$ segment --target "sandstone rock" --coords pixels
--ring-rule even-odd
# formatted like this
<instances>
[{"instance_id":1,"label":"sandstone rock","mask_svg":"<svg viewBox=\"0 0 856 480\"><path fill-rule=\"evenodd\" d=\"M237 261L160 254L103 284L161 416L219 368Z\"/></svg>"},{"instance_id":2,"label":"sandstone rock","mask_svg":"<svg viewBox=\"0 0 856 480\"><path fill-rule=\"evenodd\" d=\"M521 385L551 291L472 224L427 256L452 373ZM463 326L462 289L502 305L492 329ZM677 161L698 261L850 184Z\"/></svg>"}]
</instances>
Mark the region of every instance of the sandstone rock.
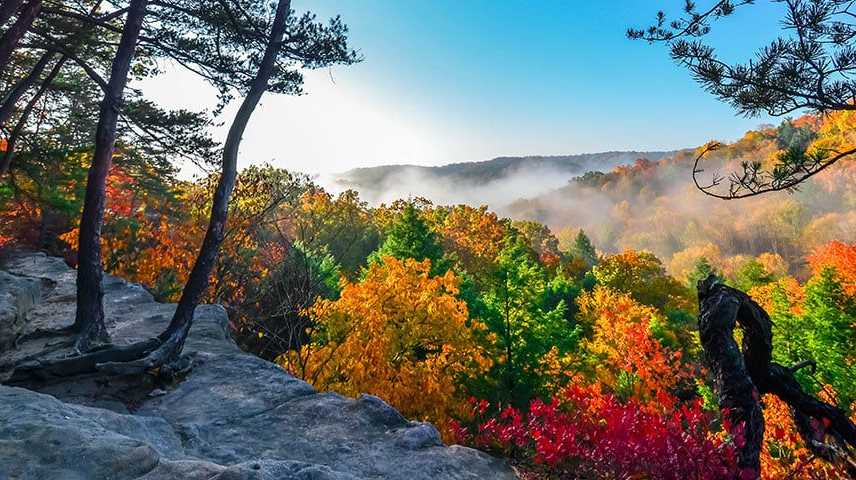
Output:
<instances>
[{"instance_id":1,"label":"sandstone rock","mask_svg":"<svg viewBox=\"0 0 856 480\"><path fill-rule=\"evenodd\" d=\"M504 462L470 448L443 445L436 429L428 423L409 422L381 399L366 394L354 400L334 393L321 393L268 362L240 351L229 335L227 314L221 306L200 306L185 351L193 355L194 365L189 375L175 385L155 387L132 402L115 394L117 386L85 378L40 385L37 391L0 385L0 480L13 479L276 480L433 479L511 479L516 477ZM0 273L0 341L13 345L15 339L38 328L55 328L72 324L74 308L74 272L58 259L36 254L13 258ZM157 304L143 288L109 276L105 278L105 310L112 341L125 344L158 334L168 323L175 305ZM38 355L45 347L58 357L69 353L57 339L38 338L0 352L0 378L7 378L12 363Z\"/></svg>"}]
</instances>

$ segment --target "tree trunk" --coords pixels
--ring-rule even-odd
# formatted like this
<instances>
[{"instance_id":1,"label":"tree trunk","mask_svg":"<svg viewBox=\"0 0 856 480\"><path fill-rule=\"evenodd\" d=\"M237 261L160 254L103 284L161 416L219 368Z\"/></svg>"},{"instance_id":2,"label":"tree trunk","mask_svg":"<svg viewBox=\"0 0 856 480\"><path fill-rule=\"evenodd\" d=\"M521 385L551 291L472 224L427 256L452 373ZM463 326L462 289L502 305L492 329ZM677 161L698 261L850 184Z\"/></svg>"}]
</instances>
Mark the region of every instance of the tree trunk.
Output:
<instances>
[{"instance_id":1,"label":"tree trunk","mask_svg":"<svg viewBox=\"0 0 856 480\"><path fill-rule=\"evenodd\" d=\"M15 14L19 9L23 3L23 0L3 0L0 4L0 27L4 26Z\"/></svg>"},{"instance_id":2,"label":"tree trunk","mask_svg":"<svg viewBox=\"0 0 856 480\"><path fill-rule=\"evenodd\" d=\"M8 172L14 153L14 146L23 130L30 114L39 100L51 85L69 57L63 55L54 65L43 81L39 89L29 101L22 112L14 129L7 139L7 147L0 160L0 177ZM13 91L0 108L0 126L4 126L21 95L30 88L50 60L59 53L52 51L48 51L43 56L25 80L16 85L15 90L23 87L16 97ZM103 0L98 0L91 8L90 15L94 15L100 7ZM82 28L79 33L71 37L69 41L75 40L88 32ZM32 80L27 84L22 86L27 80Z\"/></svg>"},{"instance_id":3,"label":"tree trunk","mask_svg":"<svg viewBox=\"0 0 856 480\"><path fill-rule=\"evenodd\" d=\"M761 405L761 395L768 393L774 394L789 405L796 426L807 447L816 456L839 465L856 479L856 461L852 453L856 446L856 428L843 411L804 392L794 375L797 370L812 363L808 362L789 368L772 362L772 323L766 312L745 293L721 284L712 275L697 284L700 307L699 329L706 362L711 371L723 413L730 423L731 432L738 448L738 479L760 478L760 458L764 429L764 420ZM742 350L734 339L734 328L739 325L743 331Z\"/></svg>"},{"instance_id":4,"label":"tree trunk","mask_svg":"<svg viewBox=\"0 0 856 480\"><path fill-rule=\"evenodd\" d=\"M134 374L160 367L162 371L175 371L186 367L186 358L179 358L191 326L195 310L209 284L209 277L214 265L224 237L229 200L237 178L237 158L241 139L250 118L262 95L266 91L280 51L290 9L290 0L279 0L267 45L258 72L231 125L224 145L221 175L214 195L208 229L173 317L167 329L158 336L153 346L151 341L142 343L133 351L140 355L133 360L128 354L133 346L94 351L88 355L69 360L63 360L46 365L16 369L13 380L19 381L54 368L53 374L74 374L95 369L116 374Z\"/></svg>"},{"instance_id":5,"label":"tree trunk","mask_svg":"<svg viewBox=\"0 0 856 480\"><path fill-rule=\"evenodd\" d=\"M16 144L26 124L29 117L38 101L45 93L61 70L68 58L63 56L56 63L43 81L39 89L30 99L21 114L7 141L6 150L0 158L0 177L8 172L13 158Z\"/></svg>"},{"instance_id":6,"label":"tree trunk","mask_svg":"<svg viewBox=\"0 0 856 480\"><path fill-rule=\"evenodd\" d=\"M38 80L44 70L56 54L47 51L34 66L28 75L16 83L12 90L6 95L0 108L0 125L5 126L6 122L11 116L19 100Z\"/></svg>"},{"instance_id":7,"label":"tree trunk","mask_svg":"<svg viewBox=\"0 0 856 480\"><path fill-rule=\"evenodd\" d=\"M95 149L88 174L83 211L80 222L79 237L77 288L77 307L74 330L80 334L75 347L81 351L89 350L93 341L106 341L107 333L104 321L103 304L101 247L101 226L104 214L106 181L111 166L122 97L146 10L147 0L132 0L117 50L112 63L110 76L104 98L100 107L99 119L96 130Z\"/></svg>"},{"instance_id":8,"label":"tree trunk","mask_svg":"<svg viewBox=\"0 0 856 480\"><path fill-rule=\"evenodd\" d=\"M223 240L228 211L228 203L236 181L238 151L246 126L262 95L267 89L281 46L290 9L290 0L279 0L266 49L256 76L231 125L224 145L221 175L213 199L212 209L208 228L193 268L184 288L175 313L168 328L159 337L164 343L160 353L169 361L175 360L180 353L192 323L194 312L209 284L209 278Z\"/></svg>"},{"instance_id":9,"label":"tree trunk","mask_svg":"<svg viewBox=\"0 0 856 480\"><path fill-rule=\"evenodd\" d=\"M12 53L18 45L20 41L29 29L35 19L41 11L42 4L41 0L31 0L24 8L13 25L8 29L0 39L0 76L6 73Z\"/></svg>"},{"instance_id":10,"label":"tree trunk","mask_svg":"<svg viewBox=\"0 0 856 480\"><path fill-rule=\"evenodd\" d=\"M187 368L188 357L179 357L192 323L195 309L208 286L208 280L224 236L224 229L227 218L229 198L234 187L237 175L237 157L242 135L250 118L262 95L267 89L282 43L290 8L290 0L279 0L266 49L256 76L232 123L224 146L222 172L214 196L209 226L190 276L184 288L175 313L167 329L156 338L130 345L95 349L77 356L55 360L29 362L18 365L6 383L14 385L27 385L34 381L100 371L120 375L138 374L158 367L161 375L168 374ZM99 278L101 274L100 268L95 268ZM78 283L80 279L81 263L78 272ZM81 297L78 288L78 306ZM103 186L102 182L102 205L103 209ZM100 300L96 305L101 308Z\"/></svg>"}]
</instances>

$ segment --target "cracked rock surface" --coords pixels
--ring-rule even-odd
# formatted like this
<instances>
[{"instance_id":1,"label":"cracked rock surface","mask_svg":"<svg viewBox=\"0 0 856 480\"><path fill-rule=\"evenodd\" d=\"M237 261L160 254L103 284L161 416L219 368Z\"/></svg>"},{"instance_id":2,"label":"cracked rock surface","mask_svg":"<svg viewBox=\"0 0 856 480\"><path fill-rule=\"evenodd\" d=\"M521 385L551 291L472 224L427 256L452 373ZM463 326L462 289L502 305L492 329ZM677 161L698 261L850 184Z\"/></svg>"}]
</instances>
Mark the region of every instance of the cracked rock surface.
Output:
<instances>
[{"instance_id":1,"label":"cracked rock surface","mask_svg":"<svg viewBox=\"0 0 856 480\"><path fill-rule=\"evenodd\" d=\"M15 479L273 480L436 479L515 479L506 463L470 448L443 445L436 429L431 424L409 421L380 399L367 394L355 399L332 393L321 393L272 364L240 350L228 335L228 318L222 307L209 305L199 307L184 351L193 355L193 369L180 383L151 389L133 401L115 392L121 389L95 378L77 378L24 388L0 385L0 480ZM74 320L75 273L60 259L34 254L13 256L0 270L0 380L8 377L12 364L49 352L52 356L68 355L68 345L59 337L26 338L35 330L69 326ZM113 343L128 343L152 337L166 327L175 305L157 303L142 287L105 275L105 314Z\"/></svg>"}]
</instances>

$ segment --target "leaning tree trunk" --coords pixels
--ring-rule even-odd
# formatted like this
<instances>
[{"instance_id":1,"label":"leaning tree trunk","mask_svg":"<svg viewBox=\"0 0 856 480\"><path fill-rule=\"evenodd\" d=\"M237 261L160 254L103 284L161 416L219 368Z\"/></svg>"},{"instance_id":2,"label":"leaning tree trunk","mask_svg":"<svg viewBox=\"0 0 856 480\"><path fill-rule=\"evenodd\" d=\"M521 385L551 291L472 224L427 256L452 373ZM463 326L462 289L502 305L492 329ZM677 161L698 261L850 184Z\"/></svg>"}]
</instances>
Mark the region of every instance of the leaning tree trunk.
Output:
<instances>
[{"instance_id":1,"label":"leaning tree trunk","mask_svg":"<svg viewBox=\"0 0 856 480\"><path fill-rule=\"evenodd\" d=\"M0 105L0 126L4 126L13 113L18 102L21 98L38 80L42 73L55 55L53 52L48 52L43 55L26 76L18 81L15 85L3 99Z\"/></svg>"},{"instance_id":2,"label":"leaning tree trunk","mask_svg":"<svg viewBox=\"0 0 856 480\"><path fill-rule=\"evenodd\" d=\"M697 284L700 307L699 329L706 362L710 368L723 411L729 421L738 451L739 478L760 478L760 453L763 441L764 419L761 407L761 395L768 393L775 395L788 404L796 426L807 447L816 457L841 465L856 479L856 427L841 409L820 400L804 392L793 373L813 362L805 362L789 368L772 362L772 323L766 312L745 293L719 283L713 275ZM734 328L739 325L743 329L742 350L734 338Z\"/></svg>"},{"instance_id":3,"label":"leaning tree trunk","mask_svg":"<svg viewBox=\"0 0 856 480\"><path fill-rule=\"evenodd\" d=\"M96 132L96 145L88 175L82 216L80 220L77 285L77 307L74 330L80 334L75 347L81 351L88 350L94 341L106 340L107 333L104 321L102 280L101 245L101 231L106 195L106 180L111 165L122 98L130 67L145 14L147 0L132 0L117 50L112 63L110 76L104 98L101 104Z\"/></svg>"},{"instance_id":4,"label":"leaning tree trunk","mask_svg":"<svg viewBox=\"0 0 856 480\"><path fill-rule=\"evenodd\" d=\"M15 14L21 6L23 4L23 0L3 0L0 4L0 27L4 26Z\"/></svg>"},{"instance_id":5,"label":"leaning tree trunk","mask_svg":"<svg viewBox=\"0 0 856 480\"><path fill-rule=\"evenodd\" d=\"M208 286L208 280L224 236L224 229L227 217L229 198L234 187L237 175L237 155L243 132L263 93L267 90L282 43L290 7L290 0L279 0L266 49L256 76L232 123L224 145L222 171L214 197L209 226L190 276L185 286L175 313L167 329L156 338L132 344L95 349L78 356L47 361L35 360L17 365L6 383L14 385L27 385L34 381L100 371L110 374L125 375L137 374L157 368L162 375L186 368L188 357L179 357L190 329L195 309Z\"/></svg>"},{"instance_id":6,"label":"leaning tree trunk","mask_svg":"<svg viewBox=\"0 0 856 480\"><path fill-rule=\"evenodd\" d=\"M42 0L31 0L22 10L17 19L7 31L0 38L0 76L6 73L12 53L18 45L40 12L42 7Z\"/></svg>"},{"instance_id":7,"label":"leaning tree trunk","mask_svg":"<svg viewBox=\"0 0 856 480\"><path fill-rule=\"evenodd\" d=\"M242 102L231 125L224 144L221 175L214 195L208 228L199 252L170 324L167 329L158 337L162 344L143 361L135 365L129 365L131 371L142 366L146 368L173 362L177 360L190 329L195 310L209 284L209 278L212 271L221 245L223 241L228 212L228 203L236 182L238 152L242 137L250 118L263 94L268 88L268 83L273 73L277 57L281 48L290 7L290 0L279 0L267 45L261 63L247 95Z\"/></svg>"}]
</instances>

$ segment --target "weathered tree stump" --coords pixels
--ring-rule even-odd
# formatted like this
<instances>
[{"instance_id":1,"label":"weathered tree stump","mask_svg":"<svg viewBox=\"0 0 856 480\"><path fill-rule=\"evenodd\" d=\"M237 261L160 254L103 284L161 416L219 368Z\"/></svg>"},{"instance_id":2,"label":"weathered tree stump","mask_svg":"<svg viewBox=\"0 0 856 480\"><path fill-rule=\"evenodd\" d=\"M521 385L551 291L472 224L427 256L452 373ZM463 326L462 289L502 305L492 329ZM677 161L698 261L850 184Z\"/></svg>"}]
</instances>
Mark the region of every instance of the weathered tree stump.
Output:
<instances>
[{"instance_id":1,"label":"weathered tree stump","mask_svg":"<svg viewBox=\"0 0 856 480\"><path fill-rule=\"evenodd\" d=\"M758 478L760 474L760 455L764 431L764 420L761 405L761 395L769 393L774 394L788 404L799 433L811 452L818 457L841 466L856 479L856 426L841 409L820 400L805 392L794 376L797 370L814 364L809 360L789 368L772 362L772 323L768 314L745 293L720 283L713 275L697 283L700 310L699 329L706 364L712 373L721 408L728 422L738 448L739 478ZM742 349L734 339L734 328L739 325L743 331Z\"/></svg>"}]
</instances>

